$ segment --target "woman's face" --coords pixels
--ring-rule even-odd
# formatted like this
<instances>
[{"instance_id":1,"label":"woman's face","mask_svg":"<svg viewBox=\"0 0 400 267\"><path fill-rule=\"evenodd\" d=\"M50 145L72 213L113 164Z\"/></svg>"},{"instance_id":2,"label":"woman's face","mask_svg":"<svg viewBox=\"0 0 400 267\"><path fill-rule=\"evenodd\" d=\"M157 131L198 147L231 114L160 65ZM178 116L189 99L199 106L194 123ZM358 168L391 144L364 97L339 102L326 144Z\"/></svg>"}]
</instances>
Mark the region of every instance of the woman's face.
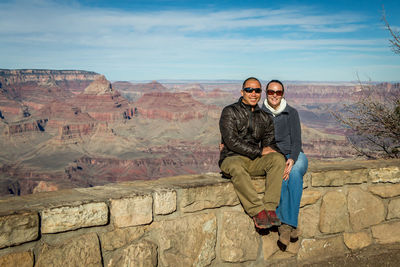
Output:
<instances>
[{"instance_id":1,"label":"woman's face","mask_svg":"<svg viewBox=\"0 0 400 267\"><path fill-rule=\"evenodd\" d=\"M274 83L270 83L267 89L267 101L270 106L275 109L277 109L279 106L283 97L283 90L282 86L278 83L272 82Z\"/></svg>"}]
</instances>

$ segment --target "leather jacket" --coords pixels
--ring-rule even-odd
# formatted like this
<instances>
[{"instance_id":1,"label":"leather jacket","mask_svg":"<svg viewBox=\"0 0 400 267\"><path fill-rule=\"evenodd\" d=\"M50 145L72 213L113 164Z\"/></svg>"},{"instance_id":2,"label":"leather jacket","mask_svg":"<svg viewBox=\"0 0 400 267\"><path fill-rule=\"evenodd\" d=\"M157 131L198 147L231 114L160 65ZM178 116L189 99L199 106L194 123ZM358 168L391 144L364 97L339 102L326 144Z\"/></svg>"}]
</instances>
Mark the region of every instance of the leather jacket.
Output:
<instances>
[{"instance_id":1,"label":"leather jacket","mask_svg":"<svg viewBox=\"0 0 400 267\"><path fill-rule=\"evenodd\" d=\"M258 157L261 157L262 149L268 146L281 153L275 142L274 131L274 126L272 118L267 113L260 109L258 105L255 106L253 112L251 106L244 104L241 97L238 102L225 107L222 111L219 123L222 141L221 142L225 145L220 153L219 167L226 157L237 155L245 156L253 160Z\"/></svg>"}]
</instances>

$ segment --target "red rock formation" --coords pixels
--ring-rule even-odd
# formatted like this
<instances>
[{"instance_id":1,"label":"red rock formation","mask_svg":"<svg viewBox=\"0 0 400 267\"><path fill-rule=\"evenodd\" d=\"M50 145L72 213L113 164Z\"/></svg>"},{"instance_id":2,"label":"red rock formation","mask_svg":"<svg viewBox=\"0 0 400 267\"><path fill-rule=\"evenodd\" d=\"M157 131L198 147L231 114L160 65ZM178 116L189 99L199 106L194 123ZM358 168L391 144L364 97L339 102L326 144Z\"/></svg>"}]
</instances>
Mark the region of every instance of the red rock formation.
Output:
<instances>
[{"instance_id":1,"label":"red rock formation","mask_svg":"<svg viewBox=\"0 0 400 267\"><path fill-rule=\"evenodd\" d=\"M7 124L5 133L6 135L10 135L21 134L29 132L43 132L46 124L47 123L47 119L42 119L44 120L34 120L24 121L17 123Z\"/></svg>"},{"instance_id":2,"label":"red rock formation","mask_svg":"<svg viewBox=\"0 0 400 267\"><path fill-rule=\"evenodd\" d=\"M151 154L145 157L139 159L125 160L119 159L82 157L65 170L69 179L75 180L88 179L93 182L104 184L111 182L132 181L132 180L143 179L145 180L174 175L209 172L214 172L218 171L218 167L216 163L218 161L219 153L216 147L211 148L191 143L192 144L177 146L170 146L164 152L162 147L156 148L158 157L153 158ZM183 154L181 150L185 150Z\"/></svg>"},{"instance_id":3,"label":"red rock formation","mask_svg":"<svg viewBox=\"0 0 400 267\"><path fill-rule=\"evenodd\" d=\"M195 119L199 119L205 116L207 112L209 107L193 99L189 93L167 93L148 93L144 95L134 104L137 111L138 116L142 116L146 118L155 119L175 120L184 121Z\"/></svg>"},{"instance_id":4,"label":"red rock formation","mask_svg":"<svg viewBox=\"0 0 400 267\"><path fill-rule=\"evenodd\" d=\"M120 121L131 118L133 114L133 109L125 98L117 91L113 89L110 82L103 76L99 76L81 93L72 98L70 102L82 109L82 111L87 113L96 120L104 122L109 122Z\"/></svg>"},{"instance_id":5,"label":"red rock formation","mask_svg":"<svg viewBox=\"0 0 400 267\"><path fill-rule=\"evenodd\" d=\"M39 181L37 185L33 189L32 193L46 192L51 191L55 191L59 190L59 187L55 184L53 182Z\"/></svg>"},{"instance_id":6,"label":"red rock formation","mask_svg":"<svg viewBox=\"0 0 400 267\"><path fill-rule=\"evenodd\" d=\"M25 111L32 113L42 108L48 103L56 100L61 101L65 101L75 93L80 92L92 82L99 74L93 72L77 71L40 70L12 70L0 69L0 111L5 120L11 121L20 120L23 116Z\"/></svg>"},{"instance_id":7,"label":"red rock formation","mask_svg":"<svg viewBox=\"0 0 400 267\"><path fill-rule=\"evenodd\" d=\"M20 116L23 108L22 104L12 99L9 99L2 90L0 87L0 119L7 120L13 120Z\"/></svg>"}]
</instances>

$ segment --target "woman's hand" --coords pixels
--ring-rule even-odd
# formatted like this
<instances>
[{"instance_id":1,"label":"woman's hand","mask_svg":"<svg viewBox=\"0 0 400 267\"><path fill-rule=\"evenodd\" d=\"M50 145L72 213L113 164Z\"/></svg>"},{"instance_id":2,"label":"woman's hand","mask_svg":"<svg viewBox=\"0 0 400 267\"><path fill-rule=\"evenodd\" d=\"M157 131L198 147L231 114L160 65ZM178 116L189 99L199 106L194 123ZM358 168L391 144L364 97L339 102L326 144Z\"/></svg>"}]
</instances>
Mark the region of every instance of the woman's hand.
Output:
<instances>
[{"instance_id":1,"label":"woman's hand","mask_svg":"<svg viewBox=\"0 0 400 267\"><path fill-rule=\"evenodd\" d=\"M289 175L292 168L294 164L294 160L292 159L288 159L286 162L286 166L284 171L283 180L285 180L285 181L289 179Z\"/></svg>"}]
</instances>

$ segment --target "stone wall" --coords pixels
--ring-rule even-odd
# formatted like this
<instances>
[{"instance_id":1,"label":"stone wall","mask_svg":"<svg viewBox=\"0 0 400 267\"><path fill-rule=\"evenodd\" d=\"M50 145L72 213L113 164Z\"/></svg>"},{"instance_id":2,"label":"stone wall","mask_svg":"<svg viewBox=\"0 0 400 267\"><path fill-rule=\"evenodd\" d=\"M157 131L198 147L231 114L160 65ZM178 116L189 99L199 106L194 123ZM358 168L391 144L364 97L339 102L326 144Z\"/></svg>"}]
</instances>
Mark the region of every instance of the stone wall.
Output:
<instances>
[{"instance_id":1,"label":"stone wall","mask_svg":"<svg viewBox=\"0 0 400 267\"><path fill-rule=\"evenodd\" d=\"M270 264L290 262L300 263L339 255L376 244L400 243L400 160L387 161L312 162L305 177L299 222L302 234L299 240L292 243L283 252L277 245L278 234L276 230L257 232L250 217L245 214L237 198L230 181L212 173L207 174L164 178L156 181L139 181L89 188L82 188L0 199L0 266L186 266L265 266ZM259 192L263 191L265 179L254 179L254 183Z\"/></svg>"}]
</instances>

